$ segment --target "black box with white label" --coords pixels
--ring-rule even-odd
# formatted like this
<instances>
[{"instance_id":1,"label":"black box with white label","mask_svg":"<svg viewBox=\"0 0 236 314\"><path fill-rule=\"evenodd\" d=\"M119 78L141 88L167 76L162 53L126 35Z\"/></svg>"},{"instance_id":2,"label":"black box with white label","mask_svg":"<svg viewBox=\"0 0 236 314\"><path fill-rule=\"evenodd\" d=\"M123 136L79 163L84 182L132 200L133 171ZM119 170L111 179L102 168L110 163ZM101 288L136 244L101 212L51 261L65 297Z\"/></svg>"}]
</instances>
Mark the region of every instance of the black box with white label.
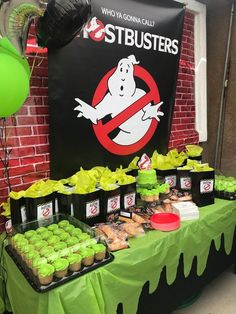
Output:
<instances>
[{"instance_id":1,"label":"black box with white label","mask_svg":"<svg viewBox=\"0 0 236 314\"><path fill-rule=\"evenodd\" d=\"M72 194L72 198L73 210L74 217L86 223L91 226L95 224L96 223L101 222L103 218L101 207L101 192L99 189L95 191L90 193L84 194Z\"/></svg>"},{"instance_id":2,"label":"black box with white label","mask_svg":"<svg viewBox=\"0 0 236 314\"><path fill-rule=\"evenodd\" d=\"M10 198L10 205L11 215L12 225L15 225L27 222L28 221L28 217L29 215L26 206L25 198L23 196L22 198L16 199Z\"/></svg>"},{"instance_id":3,"label":"black box with white label","mask_svg":"<svg viewBox=\"0 0 236 314\"><path fill-rule=\"evenodd\" d=\"M26 197L25 200L28 215L27 220L29 222L33 220L46 219L47 219L51 217L56 213L55 206L55 198L56 194L55 193L51 193L51 194L45 196L32 198L33 197Z\"/></svg>"},{"instance_id":4,"label":"black box with white label","mask_svg":"<svg viewBox=\"0 0 236 314\"><path fill-rule=\"evenodd\" d=\"M192 182L192 196L193 202L197 204L196 205L200 207L205 206L212 204L214 204L214 183L215 173L214 171L210 171L198 172L190 171L191 178Z\"/></svg>"},{"instance_id":5,"label":"black box with white label","mask_svg":"<svg viewBox=\"0 0 236 314\"><path fill-rule=\"evenodd\" d=\"M192 187L191 179L190 170L181 170L177 169L177 183L176 188L181 191L191 191L191 185Z\"/></svg>"},{"instance_id":6,"label":"black box with white label","mask_svg":"<svg viewBox=\"0 0 236 314\"><path fill-rule=\"evenodd\" d=\"M116 217L113 216L119 215L119 213L121 206L121 193L120 188L118 185L115 189L108 191L101 190L102 196L102 209L103 219L106 220L112 220Z\"/></svg>"},{"instance_id":7,"label":"black box with white label","mask_svg":"<svg viewBox=\"0 0 236 314\"><path fill-rule=\"evenodd\" d=\"M135 205L136 203L136 182L132 183L124 185L120 185L120 207L121 209L125 209Z\"/></svg>"},{"instance_id":8,"label":"black box with white label","mask_svg":"<svg viewBox=\"0 0 236 314\"><path fill-rule=\"evenodd\" d=\"M175 188L177 183L177 169L162 170L156 169L156 171L157 177L159 182L163 182L169 184L170 188Z\"/></svg>"}]
</instances>

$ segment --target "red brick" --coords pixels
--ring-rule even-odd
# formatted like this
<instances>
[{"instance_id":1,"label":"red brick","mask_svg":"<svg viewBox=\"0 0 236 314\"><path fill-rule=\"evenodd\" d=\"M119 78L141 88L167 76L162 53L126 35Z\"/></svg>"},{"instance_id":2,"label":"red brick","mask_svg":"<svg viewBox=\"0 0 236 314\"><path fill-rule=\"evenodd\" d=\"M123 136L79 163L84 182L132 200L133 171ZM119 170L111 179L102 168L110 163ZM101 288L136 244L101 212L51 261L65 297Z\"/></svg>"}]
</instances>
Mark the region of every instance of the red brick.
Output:
<instances>
[{"instance_id":1,"label":"red brick","mask_svg":"<svg viewBox=\"0 0 236 314\"><path fill-rule=\"evenodd\" d=\"M49 133L49 126L47 125L40 125L38 126L33 126L33 132L34 134L38 134L42 135L44 134L48 135Z\"/></svg>"},{"instance_id":2,"label":"red brick","mask_svg":"<svg viewBox=\"0 0 236 314\"><path fill-rule=\"evenodd\" d=\"M13 149L11 153L11 157L18 157L33 156L35 153L35 148L33 147L19 147L14 149Z\"/></svg>"},{"instance_id":3,"label":"red brick","mask_svg":"<svg viewBox=\"0 0 236 314\"><path fill-rule=\"evenodd\" d=\"M48 96L44 96L43 98L42 96L43 104L44 106L48 106Z\"/></svg>"},{"instance_id":4,"label":"red brick","mask_svg":"<svg viewBox=\"0 0 236 314\"><path fill-rule=\"evenodd\" d=\"M48 87L48 78L43 78L42 82L42 86L47 87Z\"/></svg>"},{"instance_id":5,"label":"red brick","mask_svg":"<svg viewBox=\"0 0 236 314\"><path fill-rule=\"evenodd\" d=\"M20 139L21 145L25 146L41 144L46 144L48 141L48 137L46 136L32 136L28 137L21 137Z\"/></svg>"},{"instance_id":6,"label":"red brick","mask_svg":"<svg viewBox=\"0 0 236 314\"><path fill-rule=\"evenodd\" d=\"M41 163L45 161L45 157L43 156L33 156L31 157L21 158L21 164L24 165L29 165L34 164Z\"/></svg>"},{"instance_id":7,"label":"red brick","mask_svg":"<svg viewBox=\"0 0 236 314\"><path fill-rule=\"evenodd\" d=\"M41 115L48 114L48 107L42 106L33 106L29 108L30 110L30 114L33 115Z\"/></svg>"},{"instance_id":8,"label":"red brick","mask_svg":"<svg viewBox=\"0 0 236 314\"><path fill-rule=\"evenodd\" d=\"M40 117L38 116L29 116L31 117L26 116L24 117L17 117L18 125L33 125L42 124L44 123L44 119L41 115Z\"/></svg>"},{"instance_id":9,"label":"red brick","mask_svg":"<svg viewBox=\"0 0 236 314\"><path fill-rule=\"evenodd\" d=\"M46 87L31 87L30 89L30 93L31 95L40 96L48 95L48 88Z\"/></svg>"},{"instance_id":10,"label":"red brick","mask_svg":"<svg viewBox=\"0 0 236 314\"><path fill-rule=\"evenodd\" d=\"M9 162L9 167L16 167L20 165L20 159L10 159Z\"/></svg>"},{"instance_id":11,"label":"red brick","mask_svg":"<svg viewBox=\"0 0 236 314\"><path fill-rule=\"evenodd\" d=\"M24 166L11 168L9 172L11 177L14 176L23 175L25 174L34 172L34 168L33 165L26 165L28 166Z\"/></svg>"},{"instance_id":12,"label":"red brick","mask_svg":"<svg viewBox=\"0 0 236 314\"><path fill-rule=\"evenodd\" d=\"M17 115L27 115L28 113L27 107L26 106L22 106L18 112L17 111Z\"/></svg>"},{"instance_id":13,"label":"red brick","mask_svg":"<svg viewBox=\"0 0 236 314\"><path fill-rule=\"evenodd\" d=\"M35 67L33 71L33 75L35 76L46 77L48 76L48 69L45 67Z\"/></svg>"},{"instance_id":14,"label":"red brick","mask_svg":"<svg viewBox=\"0 0 236 314\"><path fill-rule=\"evenodd\" d=\"M48 171L49 169L49 162L45 162L40 164L35 165L36 171Z\"/></svg>"},{"instance_id":15,"label":"red brick","mask_svg":"<svg viewBox=\"0 0 236 314\"><path fill-rule=\"evenodd\" d=\"M49 145L42 145L34 147L36 148L36 154L40 154L49 153Z\"/></svg>"},{"instance_id":16,"label":"red brick","mask_svg":"<svg viewBox=\"0 0 236 314\"><path fill-rule=\"evenodd\" d=\"M42 87L43 86L42 83L42 78L40 77L31 77L30 84L31 88L33 86Z\"/></svg>"},{"instance_id":17,"label":"red brick","mask_svg":"<svg viewBox=\"0 0 236 314\"><path fill-rule=\"evenodd\" d=\"M32 183L37 181L39 180L46 179L47 177L46 173L42 173L44 172L40 173L35 173L31 175L29 175L23 176L23 183L29 183L33 184Z\"/></svg>"}]
</instances>

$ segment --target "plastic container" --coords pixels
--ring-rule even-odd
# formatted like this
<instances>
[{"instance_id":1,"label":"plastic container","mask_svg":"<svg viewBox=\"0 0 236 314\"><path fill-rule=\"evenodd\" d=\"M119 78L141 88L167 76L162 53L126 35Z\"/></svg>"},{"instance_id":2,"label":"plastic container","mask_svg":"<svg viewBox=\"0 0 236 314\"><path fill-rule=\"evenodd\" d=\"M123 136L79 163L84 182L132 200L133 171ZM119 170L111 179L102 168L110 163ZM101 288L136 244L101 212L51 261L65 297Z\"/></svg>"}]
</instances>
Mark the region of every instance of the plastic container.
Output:
<instances>
[{"instance_id":1,"label":"plastic container","mask_svg":"<svg viewBox=\"0 0 236 314\"><path fill-rule=\"evenodd\" d=\"M154 229L164 231L170 231L178 229L180 226L180 218L177 214L173 213L159 213L151 216L151 224Z\"/></svg>"},{"instance_id":2,"label":"plastic container","mask_svg":"<svg viewBox=\"0 0 236 314\"><path fill-rule=\"evenodd\" d=\"M70 270L66 276L60 279L53 277L53 281L49 284L45 286L45 285L40 284L38 277L34 275L32 270L17 252L10 243L5 248L10 257L11 257L28 282L32 287L32 288L38 292L46 292L84 274L89 272L110 262L115 258L115 257L106 250L106 255L104 259L100 261L96 261L90 266L83 266L80 270L73 272ZM27 223L14 226L13 231L13 235L17 233L23 233L29 230L35 230L39 227L43 226L46 227L52 224L56 224L63 220L68 220L73 226L81 229L85 233L89 234L90 238L94 238L98 243L98 239L95 236L95 232L88 226L82 222L70 216L61 214L57 214L48 219L37 220ZM106 246L105 242L100 242L102 243Z\"/></svg>"}]
</instances>

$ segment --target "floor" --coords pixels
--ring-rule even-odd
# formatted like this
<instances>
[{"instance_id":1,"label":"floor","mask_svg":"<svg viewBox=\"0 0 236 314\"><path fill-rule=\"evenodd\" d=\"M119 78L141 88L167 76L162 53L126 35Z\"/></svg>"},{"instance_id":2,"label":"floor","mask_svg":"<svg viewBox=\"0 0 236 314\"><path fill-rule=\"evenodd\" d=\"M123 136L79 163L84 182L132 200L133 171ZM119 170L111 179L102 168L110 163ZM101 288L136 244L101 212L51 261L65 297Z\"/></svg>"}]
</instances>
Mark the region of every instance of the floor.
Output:
<instances>
[{"instance_id":1,"label":"floor","mask_svg":"<svg viewBox=\"0 0 236 314\"><path fill-rule=\"evenodd\" d=\"M236 275L233 274L233 268L229 268L216 279L207 286L205 288L196 302L190 306L180 310L174 312L171 314L236 314Z\"/></svg>"}]
</instances>

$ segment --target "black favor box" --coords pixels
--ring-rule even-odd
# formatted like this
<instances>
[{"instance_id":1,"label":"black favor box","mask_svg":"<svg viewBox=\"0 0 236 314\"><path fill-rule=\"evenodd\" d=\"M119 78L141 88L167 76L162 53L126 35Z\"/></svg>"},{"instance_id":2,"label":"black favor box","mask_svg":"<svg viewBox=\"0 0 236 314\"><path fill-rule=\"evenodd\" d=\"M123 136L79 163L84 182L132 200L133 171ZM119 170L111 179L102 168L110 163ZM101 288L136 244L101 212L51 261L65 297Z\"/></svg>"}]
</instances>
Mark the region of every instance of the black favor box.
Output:
<instances>
[{"instance_id":1,"label":"black favor box","mask_svg":"<svg viewBox=\"0 0 236 314\"><path fill-rule=\"evenodd\" d=\"M65 194L57 192L56 195L56 207L58 208L58 212L62 214L71 215L72 215L72 194Z\"/></svg>"},{"instance_id":2,"label":"black favor box","mask_svg":"<svg viewBox=\"0 0 236 314\"><path fill-rule=\"evenodd\" d=\"M121 192L120 187L117 187L116 189L109 191L107 191L101 190L102 196L102 203L101 203L103 219L106 220L113 220L114 216L118 216L121 206Z\"/></svg>"},{"instance_id":3,"label":"black favor box","mask_svg":"<svg viewBox=\"0 0 236 314\"><path fill-rule=\"evenodd\" d=\"M175 188L177 184L177 169L162 170L156 169L156 173L157 175L158 181L160 181L164 180L164 183L168 183L170 187L171 188Z\"/></svg>"},{"instance_id":4,"label":"black favor box","mask_svg":"<svg viewBox=\"0 0 236 314\"><path fill-rule=\"evenodd\" d=\"M25 197L25 201L28 214L28 218L27 221L29 222L34 220L45 219L49 218L53 215L55 215L56 211L55 201L56 193L51 193L51 194L44 196L32 198L33 197Z\"/></svg>"},{"instance_id":5,"label":"black favor box","mask_svg":"<svg viewBox=\"0 0 236 314\"><path fill-rule=\"evenodd\" d=\"M122 209L126 209L130 207L135 205L136 203L136 182L135 182L133 183L132 183L124 185L120 185L120 208Z\"/></svg>"},{"instance_id":6,"label":"black favor box","mask_svg":"<svg viewBox=\"0 0 236 314\"><path fill-rule=\"evenodd\" d=\"M212 204L214 204L214 179L215 175L214 171L197 172L191 171L190 172L192 183L192 196L193 202L197 204L196 205L200 207L205 206Z\"/></svg>"},{"instance_id":7,"label":"black favor box","mask_svg":"<svg viewBox=\"0 0 236 314\"><path fill-rule=\"evenodd\" d=\"M191 181L190 170L178 170L177 168L177 186L176 186L178 190L183 191L191 191L191 185L192 187Z\"/></svg>"},{"instance_id":8,"label":"black favor box","mask_svg":"<svg viewBox=\"0 0 236 314\"><path fill-rule=\"evenodd\" d=\"M97 190L95 191L90 193L84 194L72 194L72 198L73 210L74 217L91 226L92 226L96 223L101 222L103 217L101 207L101 190Z\"/></svg>"},{"instance_id":9,"label":"black favor box","mask_svg":"<svg viewBox=\"0 0 236 314\"><path fill-rule=\"evenodd\" d=\"M23 223L28 221L29 219L29 214L27 209L26 206L25 198L23 197L16 200L17 199L10 198L10 205L11 215L12 225L22 224Z\"/></svg>"}]
</instances>

